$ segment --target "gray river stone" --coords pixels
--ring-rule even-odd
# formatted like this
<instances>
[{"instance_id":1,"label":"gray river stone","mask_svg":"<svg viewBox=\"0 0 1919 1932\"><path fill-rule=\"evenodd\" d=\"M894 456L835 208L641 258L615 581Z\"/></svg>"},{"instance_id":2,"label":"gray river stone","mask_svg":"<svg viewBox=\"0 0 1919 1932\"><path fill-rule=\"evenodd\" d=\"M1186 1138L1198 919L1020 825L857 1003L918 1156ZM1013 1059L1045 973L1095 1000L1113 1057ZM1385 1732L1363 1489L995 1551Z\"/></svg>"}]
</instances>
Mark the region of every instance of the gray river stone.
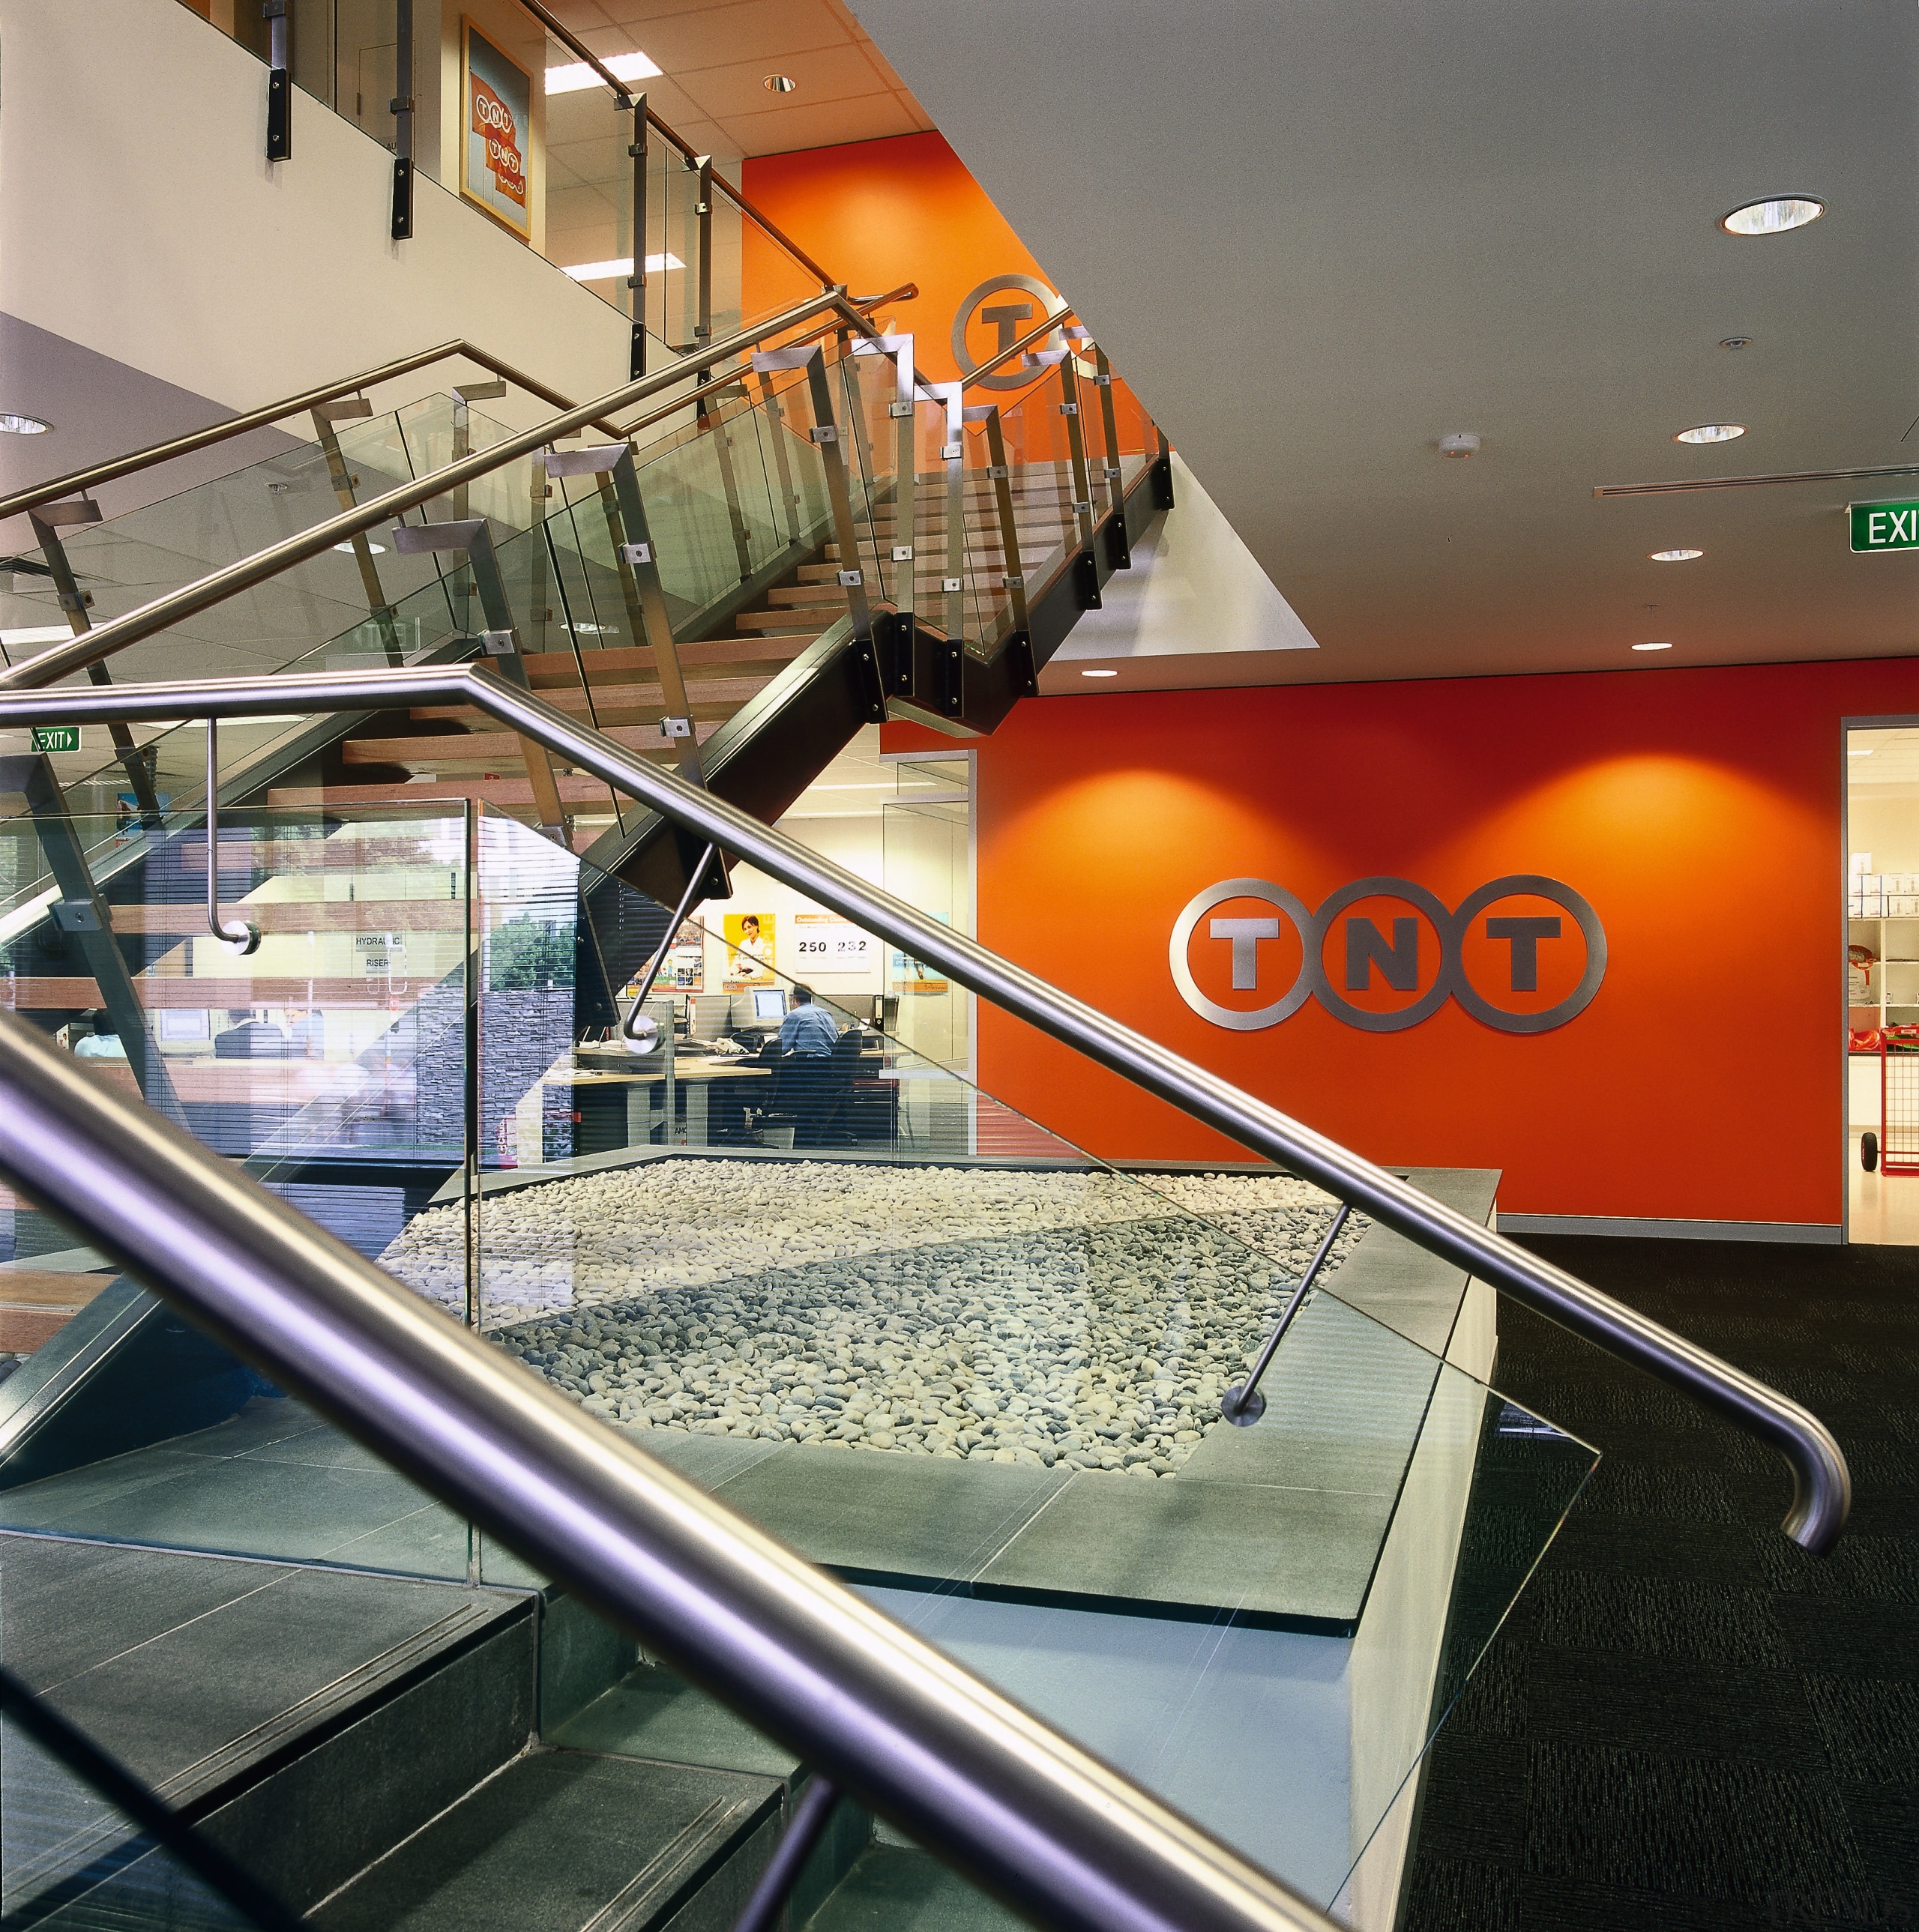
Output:
<instances>
[{"instance_id":1,"label":"gray river stone","mask_svg":"<svg viewBox=\"0 0 1919 1932\"><path fill-rule=\"evenodd\" d=\"M578 1177L487 1197L479 1204L482 1326L498 1343L594 1413L618 1425L1108 1472L1142 1478L1171 1476L1218 1420L1220 1394L1239 1378L1323 1235L1335 1204L1306 1184L1279 1177L1188 1174L1139 1182L1116 1174L837 1163L685 1161ZM419 1215L381 1258L398 1277L453 1310L464 1308L465 1210L457 1204ZM1326 1281L1365 1229L1353 1216L1320 1279Z\"/></svg>"}]
</instances>

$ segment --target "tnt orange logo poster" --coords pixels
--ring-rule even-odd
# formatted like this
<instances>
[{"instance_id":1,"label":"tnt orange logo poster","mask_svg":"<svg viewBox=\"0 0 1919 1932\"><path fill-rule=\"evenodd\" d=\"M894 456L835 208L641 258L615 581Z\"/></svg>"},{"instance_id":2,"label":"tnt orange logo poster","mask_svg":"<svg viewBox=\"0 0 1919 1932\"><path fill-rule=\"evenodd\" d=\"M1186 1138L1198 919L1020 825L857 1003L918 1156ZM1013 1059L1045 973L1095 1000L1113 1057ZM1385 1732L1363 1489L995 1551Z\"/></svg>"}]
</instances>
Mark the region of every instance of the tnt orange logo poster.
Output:
<instances>
[{"instance_id":1,"label":"tnt orange logo poster","mask_svg":"<svg viewBox=\"0 0 1919 1932\"><path fill-rule=\"evenodd\" d=\"M522 237L530 240L527 168L530 134L531 76L486 38L470 20L463 20L463 76L467 115L463 134L461 194Z\"/></svg>"}]
</instances>

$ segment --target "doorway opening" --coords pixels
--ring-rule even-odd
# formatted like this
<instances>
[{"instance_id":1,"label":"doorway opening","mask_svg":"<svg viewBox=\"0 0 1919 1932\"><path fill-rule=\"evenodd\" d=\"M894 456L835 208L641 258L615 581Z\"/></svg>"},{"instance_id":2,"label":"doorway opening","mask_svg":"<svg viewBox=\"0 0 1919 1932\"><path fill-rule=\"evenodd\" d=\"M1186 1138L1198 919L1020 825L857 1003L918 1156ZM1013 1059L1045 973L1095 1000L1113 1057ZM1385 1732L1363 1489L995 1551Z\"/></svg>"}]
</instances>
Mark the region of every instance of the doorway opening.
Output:
<instances>
[{"instance_id":1,"label":"doorway opening","mask_svg":"<svg viewBox=\"0 0 1919 1932\"><path fill-rule=\"evenodd\" d=\"M1845 1090L1846 1239L1862 1244L1919 1245L1919 720L1848 721L1845 736Z\"/></svg>"}]
</instances>

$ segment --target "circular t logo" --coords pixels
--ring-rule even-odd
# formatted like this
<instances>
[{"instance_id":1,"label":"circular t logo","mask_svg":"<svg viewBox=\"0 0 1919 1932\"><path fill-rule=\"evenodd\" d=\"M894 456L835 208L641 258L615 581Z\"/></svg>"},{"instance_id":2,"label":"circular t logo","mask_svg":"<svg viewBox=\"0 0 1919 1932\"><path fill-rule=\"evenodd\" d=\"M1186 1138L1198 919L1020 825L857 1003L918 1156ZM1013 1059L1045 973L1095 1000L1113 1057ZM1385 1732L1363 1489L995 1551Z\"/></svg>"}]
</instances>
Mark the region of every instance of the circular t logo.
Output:
<instances>
[{"instance_id":1,"label":"circular t logo","mask_svg":"<svg viewBox=\"0 0 1919 1932\"><path fill-rule=\"evenodd\" d=\"M954 358L966 378L972 378L980 364L969 350L969 330L978 310L978 320L996 329L996 339L988 356L1005 351L1035 327L1043 314L1047 320L1060 316L1068 308L1065 299L1038 278L1021 274L1007 274L989 278L972 291L958 306L953 326L951 343ZM980 380L978 386L1001 390L1023 388L1036 380L1034 371L1014 364ZM1056 331L1042 346L1050 350L1065 346Z\"/></svg>"},{"instance_id":2,"label":"circular t logo","mask_svg":"<svg viewBox=\"0 0 1919 1932\"><path fill-rule=\"evenodd\" d=\"M1605 931L1590 903L1563 883L1538 875L1513 874L1479 887L1453 912L1426 889L1405 879L1379 875L1357 880L1335 892L1314 913L1286 888L1254 878L1226 880L1197 894L1178 916L1170 939L1169 966L1182 998L1209 1022L1236 1032L1263 1030L1288 1018L1312 997L1346 1025L1381 1034L1406 1030L1431 1016L1450 996L1482 1024L1515 1035L1543 1032L1566 1023L1590 1004L1603 978L1607 958Z\"/></svg>"}]
</instances>

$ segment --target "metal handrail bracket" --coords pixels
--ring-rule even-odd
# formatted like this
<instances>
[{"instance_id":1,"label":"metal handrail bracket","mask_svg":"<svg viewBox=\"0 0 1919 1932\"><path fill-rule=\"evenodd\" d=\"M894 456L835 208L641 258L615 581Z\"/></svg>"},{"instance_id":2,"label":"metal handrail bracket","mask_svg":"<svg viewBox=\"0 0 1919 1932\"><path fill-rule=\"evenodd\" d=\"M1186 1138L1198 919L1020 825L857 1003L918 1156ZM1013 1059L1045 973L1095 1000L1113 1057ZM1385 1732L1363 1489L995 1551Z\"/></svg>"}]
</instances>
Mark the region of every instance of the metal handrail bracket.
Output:
<instances>
[{"instance_id":1,"label":"metal handrail bracket","mask_svg":"<svg viewBox=\"0 0 1919 1932\"><path fill-rule=\"evenodd\" d=\"M1794 1496L1782 1527L1795 1543L1822 1555L1837 1540L1851 1506L1846 1461L1829 1430L1800 1404L1278 1110L922 914L789 838L478 666L465 665L83 688L58 694L60 719L140 722L299 710L395 710L427 703L470 704L717 846L869 931L1230 1138L1280 1164L1541 1314L1672 1386L1776 1448L1792 1471ZM53 701L35 692L0 692L0 728L49 722Z\"/></svg>"}]
</instances>

